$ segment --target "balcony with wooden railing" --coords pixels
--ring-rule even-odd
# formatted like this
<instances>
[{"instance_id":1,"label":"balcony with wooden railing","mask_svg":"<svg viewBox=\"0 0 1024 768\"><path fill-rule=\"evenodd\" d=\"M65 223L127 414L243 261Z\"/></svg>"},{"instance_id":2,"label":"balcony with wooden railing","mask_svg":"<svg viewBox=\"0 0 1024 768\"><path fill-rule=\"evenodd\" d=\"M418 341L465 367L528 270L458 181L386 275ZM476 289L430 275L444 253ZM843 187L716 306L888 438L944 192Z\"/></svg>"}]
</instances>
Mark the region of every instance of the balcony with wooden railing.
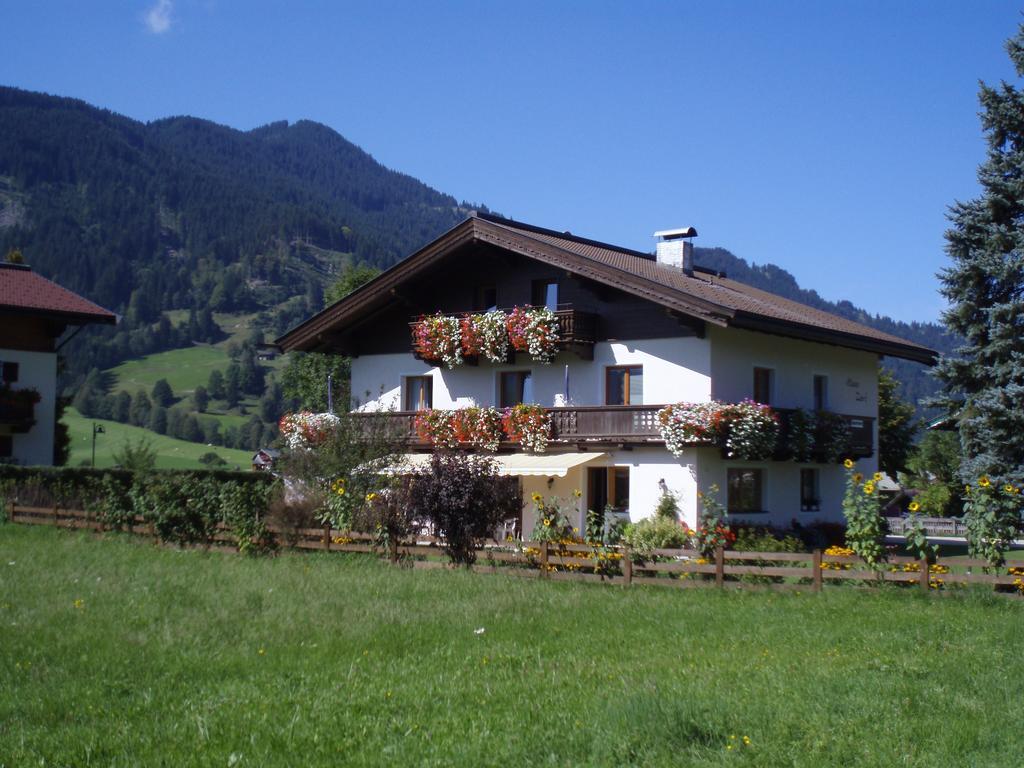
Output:
<instances>
[{"instance_id":1,"label":"balcony with wooden railing","mask_svg":"<svg viewBox=\"0 0 1024 768\"><path fill-rule=\"evenodd\" d=\"M598 318L596 314L576 309L569 304L560 304L558 309L554 312L558 325L558 349L574 352L583 360L592 360L594 345L597 340ZM449 316L463 318L481 312L459 312L447 314ZM418 322L427 316L420 315L413 318L409 323L410 330L414 329ZM478 363L475 357L465 357L465 363L472 365ZM513 363L515 353L510 347L508 362ZM419 359L424 359L414 348L412 353ZM436 359L427 362L437 363Z\"/></svg>"},{"instance_id":2,"label":"balcony with wooden railing","mask_svg":"<svg viewBox=\"0 0 1024 768\"><path fill-rule=\"evenodd\" d=\"M554 445L582 447L589 446L616 446L631 447L664 445L657 416L663 405L630 405L626 406L581 406L545 408L551 423L550 441ZM848 456L852 458L866 458L874 454L874 418L839 414L839 418L846 424L850 435ZM423 449L431 447L416 434L415 423L417 411L393 411L377 415L388 420L387 432L413 449ZM780 445L784 444L789 422L796 409L774 409L780 420ZM513 450L519 447L517 443L505 442L502 447ZM780 451L778 458L785 459L784 451Z\"/></svg>"}]
</instances>

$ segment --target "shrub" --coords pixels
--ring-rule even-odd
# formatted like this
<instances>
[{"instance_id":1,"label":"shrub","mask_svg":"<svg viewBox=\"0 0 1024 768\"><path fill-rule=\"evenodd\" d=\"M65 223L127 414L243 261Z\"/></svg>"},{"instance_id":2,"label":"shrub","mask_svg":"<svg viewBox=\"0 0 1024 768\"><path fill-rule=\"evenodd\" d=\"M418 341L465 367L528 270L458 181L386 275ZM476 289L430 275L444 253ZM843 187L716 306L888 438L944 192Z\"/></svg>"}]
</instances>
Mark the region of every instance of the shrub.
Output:
<instances>
[{"instance_id":1,"label":"shrub","mask_svg":"<svg viewBox=\"0 0 1024 768\"><path fill-rule=\"evenodd\" d=\"M113 458L116 465L124 469L135 471L145 471L153 469L156 463L157 454L150 441L144 438L140 438L135 442L128 440L122 445L121 449L113 454Z\"/></svg>"},{"instance_id":2,"label":"shrub","mask_svg":"<svg viewBox=\"0 0 1024 768\"><path fill-rule=\"evenodd\" d=\"M494 460L469 454L437 452L432 455L429 469L415 474L410 491L410 510L415 517L429 521L443 538L445 551L453 563L470 565L476 560L475 546L480 540L490 537L501 521L518 513L519 507L518 494L512 489L518 487L514 479L497 476Z\"/></svg>"},{"instance_id":3,"label":"shrub","mask_svg":"<svg viewBox=\"0 0 1024 768\"><path fill-rule=\"evenodd\" d=\"M655 510L655 517L667 519L674 521L679 521L679 509L678 500L675 494L666 487L663 487L660 499Z\"/></svg>"},{"instance_id":4,"label":"shrub","mask_svg":"<svg viewBox=\"0 0 1024 768\"><path fill-rule=\"evenodd\" d=\"M735 535L727 525L727 512L717 499L718 487L714 484L709 487L707 492L698 492L698 498L701 509L697 531L695 533L695 544L705 558L710 558L718 547L727 548L735 541Z\"/></svg>"},{"instance_id":5,"label":"shrub","mask_svg":"<svg viewBox=\"0 0 1024 768\"><path fill-rule=\"evenodd\" d=\"M633 549L634 553L641 559L649 559L653 551L657 549L676 549L687 548L692 545L692 532L684 525L675 520L658 516L654 516L635 523L627 524L622 532L622 540Z\"/></svg>"},{"instance_id":6,"label":"shrub","mask_svg":"<svg viewBox=\"0 0 1024 768\"><path fill-rule=\"evenodd\" d=\"M735 533L735 539L731 547L738 551L771 552L783 552L802 553L807 551L807 546L798 536L791 532L781 532L769 527L746 526L737 529Z\"/></svg>"}]
</instances>

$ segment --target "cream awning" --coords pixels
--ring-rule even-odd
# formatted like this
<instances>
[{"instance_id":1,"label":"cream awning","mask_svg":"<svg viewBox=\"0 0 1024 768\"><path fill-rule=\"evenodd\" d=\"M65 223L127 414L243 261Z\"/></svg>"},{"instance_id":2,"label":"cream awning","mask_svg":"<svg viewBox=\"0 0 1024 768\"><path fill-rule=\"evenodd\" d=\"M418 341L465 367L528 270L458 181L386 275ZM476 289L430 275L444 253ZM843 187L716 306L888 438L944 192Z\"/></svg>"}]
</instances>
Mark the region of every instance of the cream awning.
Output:
<instances>
[{"instance_id":1,"label":"cream awning","mask_svg":"<svg viewBox=\"0 0 1024 768\"><path fill-rule=\"evenodd\" d=\"M607 454L600 452L579 452L577 453L542 454L510 454L490 456L497 465L499 474L509 476L550 476L565 477L570 469L604 458ZM425 469L430 464L430 454L404 454L403 466L414 472Z\"/></svg>"}]
</instances>

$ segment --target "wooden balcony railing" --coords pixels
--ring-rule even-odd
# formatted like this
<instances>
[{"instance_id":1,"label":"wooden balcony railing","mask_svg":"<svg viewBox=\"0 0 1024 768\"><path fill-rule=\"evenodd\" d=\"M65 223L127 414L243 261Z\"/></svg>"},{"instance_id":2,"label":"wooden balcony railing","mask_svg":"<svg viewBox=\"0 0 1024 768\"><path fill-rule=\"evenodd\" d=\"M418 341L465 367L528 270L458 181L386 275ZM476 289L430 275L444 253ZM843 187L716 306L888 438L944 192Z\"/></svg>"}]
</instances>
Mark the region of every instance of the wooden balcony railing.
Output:
<instances>
[{"instance_id":1,"label":"wooden balcony railing","mask_svg":"<svg viewBox=\"0 0 1024 768\"><path fill-rule=\"evenodd\" d=\"M586 312L575 309L568 305L562 305L555 313L558 324L559 348L573 352L583 359L588 360L593 360L593 346L597 339L597 331L598 319L594 313ZM423 316L417 316L409 324L411 330ZM456 317L464 317L475 313L469 312L452 313ZM471 364L476 363L475 359L467 358L467 362ZM514 352L510 350L510 362L513 362Z\"/></svg>"},{"instance_id":2,"label":"wooden balcony railing","mask_svg":"<svg viewBox=\"0 0 1024 768\"><path fill-rule=\"evenodd\" d=\"M551 417L551 441L555 444L571 445L584 443L634 446L647 445L660 445L664 443L659 430L657 414L663 405L637 405L633 406L593 406L559 407L544 409ZM873 418L841 415L850 431L849 457L862 458L874 455ZM414 427L416 412L400 411L386 414L389 423L388 432L397 438L407 440L410 447L428 447L419 439ZM789 420L795 411L791 409L777 409L782 427L780 444L784 444ZM508 443L506 447L513 448L515 444ZM778 458L785 458L783 450Z\"/></svg>"}]
</instances>

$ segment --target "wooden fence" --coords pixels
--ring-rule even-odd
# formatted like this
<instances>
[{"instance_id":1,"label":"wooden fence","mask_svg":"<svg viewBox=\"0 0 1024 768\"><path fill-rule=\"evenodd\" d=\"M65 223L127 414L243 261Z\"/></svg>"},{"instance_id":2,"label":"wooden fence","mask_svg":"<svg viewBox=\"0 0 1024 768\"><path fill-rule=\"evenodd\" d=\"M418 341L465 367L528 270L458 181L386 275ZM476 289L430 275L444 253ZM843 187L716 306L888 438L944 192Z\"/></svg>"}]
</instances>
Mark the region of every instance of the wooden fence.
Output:
<instances>
[{"instance_id":1,"label":"wooden fence","mask_svg":"<svg viewBox=\"0 0 1024 768\"><path fill-rule=\"evenodd\" d=\"M860 557L832 554L818 550L808 553L738 551L717 549L712 558L704 558L699 551L687 549L659 549L642 558L628 548L572 543L488 541L476 550L475 571L557 580L599 581L628 586L639 584L685 588L706 586L821 591L825 584L854 581L864 584L900 583L929 592L974 584L991 585L996 591L1019 596L1024 592L1024 567L1002 569L1003 573L993 573L985 560L958 557L930 564L907 556L889 557L880 570L871 569ZM416 536L388 547L380 545L372 535L336 530L329 527L288 529L270 525L266 530L277 546L302 550L374 554L413 568L449 568L441 540L428 536ZM97 517L87 511L57 508L9 506L11 522L100 531L109 529ZM229 528L221 523L204 548L236 550L236 541ZM153 524L137 516L122 529L135 534L156 537Z\"/></svg>"},{"instance_id":2,"label":"wooden fence","mask_svg":"<svg viewBox=\"0 0 1024 768\"><path fill-rule=\"evenodd\" d=\"M916 518L921 522L925 531L928 536L965 537L967 533L967 526L962 520L955 518L927 517ZM904 534L909 517L886 518L890 534L899 536Z\"/></svg>"}]
</instances>

